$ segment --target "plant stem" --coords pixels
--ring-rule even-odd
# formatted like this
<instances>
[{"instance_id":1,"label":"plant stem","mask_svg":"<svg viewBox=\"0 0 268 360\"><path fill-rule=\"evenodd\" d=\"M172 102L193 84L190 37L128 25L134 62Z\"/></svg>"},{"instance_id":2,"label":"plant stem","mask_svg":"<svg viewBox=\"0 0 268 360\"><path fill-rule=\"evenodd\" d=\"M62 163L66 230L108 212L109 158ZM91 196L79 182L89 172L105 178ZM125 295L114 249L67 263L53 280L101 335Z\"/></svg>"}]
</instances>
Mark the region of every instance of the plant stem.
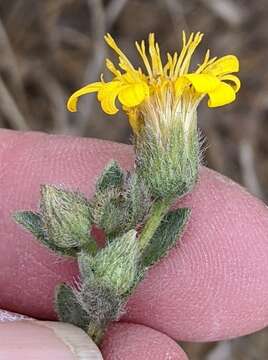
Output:
<instances>
[{"instance_id":1,"label":"plant stem","mask_svg":"<svg viewBox=\"0 0 268 360\"><path fill-rule=\"evenodd\" d=\"M104 329L99 326L95 324L90 324L88 329L87 332L87 333L92 340L97 344L99 344L101 341L104 333Z\"/></svg>"},{"instance_id":2,"label":"plant stem","mask_svg":"<svg viewBox=\"0 0 268 360\"><path fill-rule=\"evenodd\" d=\"M151 208L149 215L148 220L146 223L140 236L139 243L141 251L143 251L149 243L156 230L161 222L163 218L167 213L170 207L172 202L172 198L163 198L165 199L160 199L155 201Z\"/></svg>"}]
</instances>

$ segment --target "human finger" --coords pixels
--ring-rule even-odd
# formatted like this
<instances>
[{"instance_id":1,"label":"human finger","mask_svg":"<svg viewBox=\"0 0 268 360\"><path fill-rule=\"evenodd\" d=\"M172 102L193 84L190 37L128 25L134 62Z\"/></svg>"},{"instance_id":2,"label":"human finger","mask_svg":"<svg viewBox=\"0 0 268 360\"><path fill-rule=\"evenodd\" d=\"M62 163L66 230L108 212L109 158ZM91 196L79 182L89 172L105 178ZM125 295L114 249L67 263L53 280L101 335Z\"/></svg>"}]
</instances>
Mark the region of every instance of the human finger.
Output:
<instances>
[{"instance_id":1,"label":"human finger","mask_svg":"<svg viewBox=\"0 0 268 360\"><path fill-rule=\"evenodd\" d=\"M192 217L180 244L170 252L169 256L151 270L130 301L125 320L144 324L168 334L174 338L188 340L213 340L242 335L259 329L267 325L268 309L267 303L268 295L268 247L267 238L268 225L267 208L236 184L214 172L204 169L200 173L200 180L193 193L181 202L179 206L188 206L192 208ZM53 295L55 285L62 281L70 281L76 273L76 264L60 260L36 242L30 235L23 231L11 221L11 214L15 209L35 209L39 196L40 183L61 184L70 188L78 188L89 196L93 189L97 175L111 158L116 159L125 167L131 167L133 162L132 148L125 145L87 139L49 136L43 134L31 133L26 134L4 131L1 135L0 143L1 149L1 202L0 286L3 290L0 299L2 306L46 319L53 318Z\"/></svg>"},{"instance_id":2,"label":"human finger","mask_svg":"<svg viewBox=\"0 0 268 360\"><path fill-rule=\"evenodd\" d=\"M101 346L102 354L85 332L75 326L68 324L50 321L37 321L33 319L28 319L18 314L12 314L0 310L0 358L11 360L25 359L29 360L33 359L44 360L56 359L73 360L115 360L119 359L130 360L187 360L187 356L179 346L171 339L167 336L145 326L132 324L117 324L110 327Z\"/></svg>"}]
</instances>

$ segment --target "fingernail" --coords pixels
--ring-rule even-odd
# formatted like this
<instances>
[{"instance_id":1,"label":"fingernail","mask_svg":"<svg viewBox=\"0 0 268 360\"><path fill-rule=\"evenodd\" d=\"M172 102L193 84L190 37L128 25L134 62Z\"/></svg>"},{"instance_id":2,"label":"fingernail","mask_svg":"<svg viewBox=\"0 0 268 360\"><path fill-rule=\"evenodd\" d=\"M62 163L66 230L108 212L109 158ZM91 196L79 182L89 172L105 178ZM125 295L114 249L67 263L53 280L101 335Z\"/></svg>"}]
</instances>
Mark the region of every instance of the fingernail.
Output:
<instances>
[{"instance_id":1,"label":"fingernail","mask_svg":"<svg viewBox=\"0 0 268 360\"><path fill-rule=\"evenodd\" d=\"M35 360L33 359L44 360L49 360L53 359L62 360L103 360L101 353L95 344L84 331L77 327L70 324L57 322L30 320L19 320L21 321L2 322L0 325L0 337L1 341L0 352L0 359L16 360L20 359Z\"/></svg>"},{"instance_id":2,"label":"fingernail","mask_svg":"<svg viewBox=\"0 0 268 360\"><path fill-rule=\"evenodd\" d=\"M77 327L73 325L64 323L47 321L43 322L39 321L38 323L51 329L52 329L57 337L64 342L64 343L71 351L75 356L74 358L78 360L103 360L101 353L96 345L84 331Z\"/></svg>"}]
</instances>

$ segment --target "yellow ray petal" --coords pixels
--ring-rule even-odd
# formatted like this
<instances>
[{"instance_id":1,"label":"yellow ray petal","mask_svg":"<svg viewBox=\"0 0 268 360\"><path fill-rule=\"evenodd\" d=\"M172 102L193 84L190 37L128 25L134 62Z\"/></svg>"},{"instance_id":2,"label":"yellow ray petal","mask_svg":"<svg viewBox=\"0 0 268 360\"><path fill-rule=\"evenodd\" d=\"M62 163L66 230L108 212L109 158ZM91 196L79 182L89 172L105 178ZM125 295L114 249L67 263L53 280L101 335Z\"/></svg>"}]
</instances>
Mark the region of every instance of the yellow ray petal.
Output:
<instances>
[{"instance_id":1,"label":"yellow ray petal","mask_svg":"<svg viewBox=\"0 0 268 360\"><path fill-rule=\"evenodd\" d=\"M115 80L105 83L103 83L103 85L98 92L98 93L97 97L99 101L102 101L105 97L109 96L109 94L115 91L120 86L121 82L117 80Z\"/></svg>"},{"instance_id":2,"label":"yellow ray petal","mask_svg":"<svg viewBox=\"0 0 268 360\"><path fill-rule=\"evenodd\" d=\"M226 105L234 101L236 97L236 95L234 89L229 85L223 82L221 82L219 87L214 91L209 93L209 97L208 104L209 107L216 107Z\"/></svg>"},{"instance_id":3,"label":"yellow ray petal","mask_svg":"<svg viewBox=\"0 0 268 360\"><path fill-rule=\"evenodd\" d=\"M138 105L142 103L147 96L149 96L149 87L145 82L141 82L139 83L135 83L127 85L120 89L120 91L118 95L119 100L122 104L123 105L130 108Z\"/></svg>"},{"instance_id":4,"label":"yellow ray petal","mask_svg":"<svg viewBox=\"0 0 268 360\"><path fill-rule=\"evenodd\" d=\"M206 68L205 69L203 73L208 73L217 76L223 76L223 75L239 71L239 61L236 56L232 55L227 55L220 58Z\"/></svg>"},{"instance_id":5,"label":"yellow ray petal","mask_svg":"<svg viewBox=\"0 0 268 360\"><path fill-rule=\"evenodd\" d=\"M112 95L105 99L101 101L101 107L104 112L109 115L114 115L120 110L115 106L116 94L112 94Z\"/></svg>"},{"instance_id":6,"label":"yellow ray petal","mask_svg":"<svg viewBox=\"0 0 268 360\"><path fill-rule=\"evenodd\" d=\"M118 111L118 109L115 104L116 97L117 97L119 92L122 87L122 82L118 81L112 81L110 82L103 85L103 86L98 93L98 99L101 103L101 106L104 112L110 115L116 114Z\"/></svg>"},{"instance_id":7,"label":"yellow ray petal","mask_svg":"<svg viewBox=\"0 0 268 360\"><path fill-rule=\"evenodd\" d=\"M227 81L229 83L230 81L230 84L233 88L235 92L238 92L241 86L241 83L238 77L234 75L230 74L229 75L225 75L221 77L221 81Z\"/></svg>"},{"instance_id":8,"label":"yellow ray petal","mask_svg":"<svg viewBox=\"0 0 268 360\"><path fill-rule=\"evenodd\" d=\"M99 91L103 86L103 83L101 82L97 82L87 85L73 93L70 97L67 102L67 109L71 112L76 112L77 110L77 103L80 96L90 93Z\"/></svg>"},{"instance_id":9,"label":"yellow ray petal","mask_svg":"<svg viewBox=\"0 0 268 360\"><path fill-rule=\"evenodd\" d=\"M198 93L208 93L215 90L220 84L220 80L215 76L214 76L207 74L190 74L183 76L188 80L189 80L195 89Z\"/></svg>"}]
</instances>

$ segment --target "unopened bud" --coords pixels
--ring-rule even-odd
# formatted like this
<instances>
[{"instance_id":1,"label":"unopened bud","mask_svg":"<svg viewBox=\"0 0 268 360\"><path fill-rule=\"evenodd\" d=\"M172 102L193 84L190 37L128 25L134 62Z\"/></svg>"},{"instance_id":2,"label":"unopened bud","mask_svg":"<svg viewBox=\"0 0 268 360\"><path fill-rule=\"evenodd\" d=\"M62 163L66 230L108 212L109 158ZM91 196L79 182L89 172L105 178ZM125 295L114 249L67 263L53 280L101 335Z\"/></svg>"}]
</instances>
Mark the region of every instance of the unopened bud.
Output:
<instances>
[{"instance_id":1,"label":"unopened bud","mask_svg":"<svg viewBox=\"0 0 268 360\"><path fill-rule=\"evenodd\" d=\"M79 247L83 244L89 243L93 241L89 236L89 232L91 227L90 212L90 208L86 199L81 195L77 193L64 190L51 186L46 185L41 187L41 205L42 217L45 229L49 239L59 246L64 248L75 247Z\"/></svg>"},{"instance_id":2,"label":"unopened bud","mask_svg":"<svg viewBox=\"0 0 268 360\"><path fill-rule=\"evenodd\" d=\"M138 242L136 238L136 230L131 230L121 237L114 240L102 250L97 253L92 262L92 267L96 280L100 281L104 285L110 286L118 295L122 295L128 291L133 285L137 279L139 267L138 260L139 262L139 253Z\"/></svg>"}]
</instances>

